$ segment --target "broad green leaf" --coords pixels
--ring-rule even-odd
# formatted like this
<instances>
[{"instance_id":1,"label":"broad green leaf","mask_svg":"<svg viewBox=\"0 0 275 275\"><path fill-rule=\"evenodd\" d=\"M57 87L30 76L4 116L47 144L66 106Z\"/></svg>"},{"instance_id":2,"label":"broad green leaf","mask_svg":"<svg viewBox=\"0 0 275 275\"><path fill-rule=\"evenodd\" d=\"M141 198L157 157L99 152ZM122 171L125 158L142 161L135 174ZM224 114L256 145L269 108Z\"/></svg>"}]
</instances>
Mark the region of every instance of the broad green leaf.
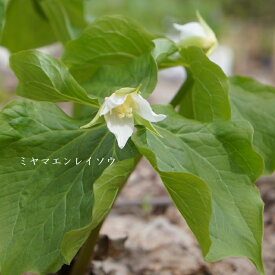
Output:
<instances>
[{"instance_id":1,"label":"broad green leaf","mask_svg":"<svg viewBox=\"0 0 275 275\"><path fill-rule=\"evenodd\" d=\"M60 61L53 57L34 50L30 50L24 51L12 55L10 59L10 65L13 70L20 81L17 91L18 95L32 99L43 101L58 102L72 101L89 105L97 105L97 100L89 97L86 92L76 81L71 75L65 65Z\"/></svg>"},{"instance_id":2,"label":"broad green leaf","mask_svg":"<svg viewBox=\"0 0 275 275\"><path fill-rule=\"evenodd\" d=\"M200 48L190 47L182 50L181 52L183 65L187 67L193 80L193 84L190 89L187 90L183 96L180 105L180 113L184 115L185 117L195 119L204 122L210 122L218 120L227 120L231 118L231 112L228 91L228 79L219 66L209 60Z\"/></svg>"},{"instance_id":3,"label":"broad green leaf","mask_svg":"<svg viewBox=\"0 0 275 275\"><path fill-rule=\"evenodd\" d=\"M176 52L177 52L178 49L176 45L173 41L166 38L159 38L154 40L153 40L155 47L152 52L152 54L158 64L159 64L167 58L172 54Z\"/></svg>"},{"instance_id":4,"label":"broad green leaf","mask_svg":"<svg viewBox=\"0 0 275 275\"><path fill-rule=\"evenodd\" d=\"M91 79L83 83L82 85L86 90L89 94L103 98L110 95L121 88L128 87L136 88L141 84L141 90L143 97L147 97L151 94L155 87L157 83L158 71L156 63L152 56L148 53L147 55L141 56L126 64L122 65L110 65L102 66L92 75Z\"/></svg>"},{"instance_id":5,"label":"broad green leaf","mask_svg":"<svg viewBox=\"0 0 275 275\"><path fill-rule=\"evenodd\" d=\"M89 119L91 120L97 113L99 108L86 105L76 103L74 104L73 105L73 117L76 119Z\"/></svg>"},{"instance_id":6,"label":"broad green leaf","mask_svg":"<svg viewBox=\"0 0 275 275\"><path fill-rule=\"evenodd\" d=\"M36 5L36 1L32 0L9 0L6 13L6 20L2 36L1 44L9 49L14 52L26 49L40 47L49 44L53 43L56 39L50 25L45 16L39 12Z\"/></svg>"},{"instance_id":7,"label":"broad green leaf","mask_svg":"<svg viewBox=\"0 0 275 275\"><path fill-rule=\"evenodd\" d=\"M272 173L275 169L275 93L275 88L260 83L250 78L244 77L234 77L230 79L230 94L232 105L233 118L238 119L243 119L249 121L252 125L254 129L253 143L265 160L265 165L266 173Z\"/></svg>"},{"instance_id":8,"label":"broad green leaf","mask_svg":"<svg viewBox=\"0 0 275 275\"><path fill-rule=\"evenodd\" d=\"M93 210L93 218L90 224L83 228L66 233L62 242L62 250L65 258L68 262L72 259L84 242L88 237L91 231L97 227L106 217L110 211L113 205L115 200L121 189L124 185L125 181L132 171L136 164L136 159L127 159L122 161L121 161L115 165L108 167L104 172L101 177L96 180L93 186L94 201Z\"/></svg>"},{"instance_id":9,"label":"broad green leaf","mask_svg":"<svg viewBox=\"0 0 275 275\"><path fill-rule=\"evenodd\" d=\"M64 58L65 62L75 65L94 64L106 65L126 63L140 56L150 52L154 45L149 34L136 23L129 18L121 16L104 16L99 18L90 25L86 29L79 38L68 43L65 48Z\"/></svg>"},{"instance_id":10,"label":"broad green leaf","mask_svg":"<svg viewBox=\"0 0 275 275\"><path fill-rule=\"evenodd\" d=\"M67 42L78 37L85 26L84 15L83 0L75 0L71 1L63 0L40 0L39 2L42 7L44 12L47 17L52 28L58 40L65 44Z\"/></svg>"},{"instance_id":11,"label":"broad green leaf","mask_svg":"<svg viewBox=\"0 0 275 275\"><path fill-rule=\"evenodd\" d=\"M124 150L120 150L117 146L115 138L103 125L84 131L79 128L84 122L73 120L52 103L42 103L23 101L14 101L4 108L0 115L0 191L1 195L0 206L0 258L1 274L18 275L26 271L30 271L40 274L48 274L56 271L65 263L69 263L73 256L87 236L87 232L82 231L88 226L101 222L109 210L119 190L135 165L135 159L138 155L134 145L129 141ZM112 157L116 160L112 165L107 161ZM31 162L32 158L39 160L35 164ZM73 234L72 242L66 237Z\"/></svg>"},{"instance_id":12,"label":"broad green leaf","mask_svg":"<svg viewBox=\"0 0 275 275\"><path fill-rule=\"evenodd\" d=\"M147 151L144 154L151 162L160 175L163 182L178 209L185 218L188 224L200 243L204 255L207 254L209 246L211 245L210 230L210 225L212 212L211 197L211 190L203 180L193 174L186 172L169 171L165 170L160 170L157 165L158 160L156 159L155 155L143 147L140 152Z\"/></svg>"},{"instance_id":13,"label":"broad green leaf","mask_svg":"<svg viewBox=\"0 0 275 275\"><path fill-rule=\"evenodd\" d=\"M5 16L6 2L8 1L4 0L0 0L0 40L1 42L2 30L4 24Z\"/></svg>"},{"instance_id":14,"label":"broad green leaf","mask_svg":"<svg viewBox=\"0 0 275 275\"><path fill-rule=\"evenodd\" d=\"M73 27L74 28L76 33L81 30L82 33L83 26L84 28L86 26L85 11L86 4L84 0L69 0L71 1L64 0L60 0L63 4L69 17ZM41 0L43 1L45 0Z\"/></svg>"},{"instance_id":15,"label":"broad green leaf","mask_svg":"<svg viewBox=\"0 0 275 275\"><path fill-rule=\"evenodd\" d=\"M193 231L201 245L204 255L208 261L216 261L228 256L245 256L253 262L261 273L264 273L261 255L262 251L261 247L263 231L263 204L259 192L253 182L261 175L263 168L263 160L252 148L252 127L246 121L227 121L204 124L183 118L171 108L165 107L158 107L155 112L165 114L169 117L156 124L156 128L163 138L158 137L149 131L143 130L138 131L132 139L141 153L145 155L159 173L171 196ZM196 196L183 196L183 188ZM169 178L165 177L162 173L169 173ZM210 189L209 195L207 195L207 189L205 185ZM192 200L198 200L197 206ZM204 223L204 226L199 227L200 223ZM212 207L208 204L210 199ZM189 180L185 177L188 173Z\"/></svg>"},{"instance_id":16,"label":"broad green leaf","mask_svg":"<svg viewBox=\"0 0 275 275\"><path fill-rule=\"evenodd\" d=\"M90 64L86 64L77 66L79 65L70 66L70 72L73 76L79 83L83 83L90 80L95 73L101 66L99 65Z\"/></svg>"}]
</instances>

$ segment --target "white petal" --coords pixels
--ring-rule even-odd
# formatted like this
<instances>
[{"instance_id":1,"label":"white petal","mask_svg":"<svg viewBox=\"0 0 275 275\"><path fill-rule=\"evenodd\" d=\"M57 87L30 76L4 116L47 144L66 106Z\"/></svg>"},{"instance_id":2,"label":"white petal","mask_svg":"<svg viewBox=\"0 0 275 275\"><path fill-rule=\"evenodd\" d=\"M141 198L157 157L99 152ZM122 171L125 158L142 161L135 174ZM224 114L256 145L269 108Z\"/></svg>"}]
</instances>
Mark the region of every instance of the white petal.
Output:
<instances>
[{"instance_id":1,"label":"white petal","mask_svg":"<svg viewBox=\"0 0 275 275\"><path fill-rule=\"evenodd\" d=\"M0 60L1 60L0 64L0 68L6 70L8 68L9 64L9 58L10 54L8 50L5 48L1 46L0 47Z\"/></svg>"},{"instance_id":2,"label":"white petal","mask_svg":"<svg viewBox=\"0 0 275 275\"><path fill-rule=\"evenodd\" d=\"M113 93L110 97L106 97L104 102L104 106L100 114L101 116L106 114L112 110L112 109L121 105L124 103L127 97L127 94L123 95L124 94L119 94Z\"/></svg>"},{"instance_id":3,"label":"white petal","mask_svg":"<svg viewBox=\"0 0 275 275\"><path fill-rule=\"evenodd\" d=\"M128 140L130 138L134 131L134 121L133 117L129 118L128 117L120 118L115 114L112 114L108 113L104 116L106 121L108 129L115 135L118 143L118 145L121 149L124 147Z\"/></svg>"},{"instance_id":4,"label":"white petal","mask_svg":"<svg viewBox=\"0 0 275 275\"><path fill-rule=\"evenodd\" d=\"M135 108L135 112L143 118L151 122L158 122L164 120L166 117L166 115L154 113L149 103L141 96L137 94L131 94L131 95L133 99L137 104L138 106L136 110Z\"/></svg>"},{"instance_id":5,"label":"white petal","mask_svg":"<svg viewBox=\"0 0 275 275\"><path fill-rule=\"evenodd\" d=\"M205 30L201 24L197 22L191 22L183 25L175 24L174 23L174 27L178 30L180 31L180 37L182 41L191 37L196 37L207 38L207 34Z\"/></svg>"}]
</instances>

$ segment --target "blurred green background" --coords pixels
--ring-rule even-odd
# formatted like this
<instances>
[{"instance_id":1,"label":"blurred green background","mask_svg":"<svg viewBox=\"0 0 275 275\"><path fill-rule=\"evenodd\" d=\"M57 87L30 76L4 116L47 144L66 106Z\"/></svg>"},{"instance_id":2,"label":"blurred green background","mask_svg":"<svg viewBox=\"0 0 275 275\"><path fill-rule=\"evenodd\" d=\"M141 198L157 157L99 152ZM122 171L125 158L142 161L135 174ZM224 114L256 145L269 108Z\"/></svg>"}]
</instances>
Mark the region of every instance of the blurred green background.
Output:
<instances>
[{"instance_id":1,"label":"blurred green background","mask_svg":"<svg viewBox=\"0 0 275 275\"><path fill-rule=\"evenodd\" d=\"M275 15L275 0L221 0L162 0L86 0L86 6L90 19L105 14L112 14L116 13L125 14L134 18L152 31L159 32L164 32L169 31L169 25L176 21L182 23L194 20L195 11L198 10L203 14L207 21L214 26L216 31L221 32L227 25L230 21L235 22L234 20L250 22L264 27L271 28L275 25L274 15Z\"/></svg>"},{"instance_id":2,"label":"blurred green background","mask_svg":"<svg viewBox=\"0 0 275 275\"><path fill-rule=\"evenodd\" d=\"M184 23L196 20L195 12L198 10L217 34L218 38L238 51L238 47L246 50L247 54L256 57L267 66L271 64L270 56L274 55L275 0L174 0L87 0L86 3L88 20L92 20L96 17L101 15L118 13L127 15L134 18L151 31L155 33L173 33L172 23Z\"/></svg>"},{"instance_id":3,"label":"blurred green background","mask_svg":"<svg viewBox=\"0 0 275 275\"><path fill-rule=\"evenodd\" d=\"M266 83L275 84L275 0L167 0L85 0L85 17L89 23L101 15L116 14L124 14L135 19L146 28L154 34L164 34L172 36L176 34L173 28L173 23L185 23L196 20L196 11L199 11L211 27L216 33L220 43L229 46L234 53L234 73L246 75L254 77ZM9 99L9 95L5 92L8 88L3 84L6 75L0 72L0 101L4 102ZM9 83L8 87L14 87L15 85Z\"/></svg>"},{"instance_id":4,"label":"blurred green background","mask_svg":"<svg viewBox=\"0 0 275 275\"><path fill-rule=\"evenodd\" d=\"M157 33L161 33L171 31L171 27L174 22L183 23L194 19L196 10L198 10L217 26L219 26L219 22L221 22L223 17L222 12L221 1L213 0L204 0L202 1L192 0L122 0L86 0L88 14L90 15L89 19L91 20L95 17L105 14L115 14L117 13L126 15L136 19L138 21L151 31Z\"/></svg>"}]
</instances>

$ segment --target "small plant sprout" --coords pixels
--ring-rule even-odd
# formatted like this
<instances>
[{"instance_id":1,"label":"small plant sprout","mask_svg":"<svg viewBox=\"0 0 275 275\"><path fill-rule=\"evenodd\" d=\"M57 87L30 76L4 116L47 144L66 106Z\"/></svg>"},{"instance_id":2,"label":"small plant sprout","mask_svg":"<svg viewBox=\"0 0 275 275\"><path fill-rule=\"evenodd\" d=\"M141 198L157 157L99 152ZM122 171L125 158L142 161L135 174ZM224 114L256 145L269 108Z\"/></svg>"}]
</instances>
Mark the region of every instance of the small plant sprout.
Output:
<instances>
[{"instance_id":1,"label":"small plant sprout","mask_svg":"<svg viewBox=\"0 0 275 275\"><path fill-rule=\"evenodd\" d=\"M105 98L105 101L92 121L86 125L85 125L80 128L88 128L96 124L100 117L104 116L108 129L114 134L118 142L118 146L122 149L125 145L127 141L132 135L134 131L134 122L135 118L140 122L140 118L149 122L158 122L164 120L166 117L166 115L160 114L156 114L152 109L148 101L144 99L141 95L139 91L140 87L136 88L122 88L113 93L111 96Z\"/></svg>"},{"instance_id":2,"label":"small plant sprout","mask_svg":"<svg viewBox=\"0 0 275 275\"><path fill-rule=\"evenodd\" d=\"M186 24L182 25L174 23L174 27L179 31L180 31L180 41L178 44L179 47L182 48L193 46L195 46L201 48L206 51L207 55L210 55L216 47L217 47L218 43L215 33L213 31L208 25L199 13L197 11L197 14L198 22L190 22Z\"/></svg>"}]
</instances>

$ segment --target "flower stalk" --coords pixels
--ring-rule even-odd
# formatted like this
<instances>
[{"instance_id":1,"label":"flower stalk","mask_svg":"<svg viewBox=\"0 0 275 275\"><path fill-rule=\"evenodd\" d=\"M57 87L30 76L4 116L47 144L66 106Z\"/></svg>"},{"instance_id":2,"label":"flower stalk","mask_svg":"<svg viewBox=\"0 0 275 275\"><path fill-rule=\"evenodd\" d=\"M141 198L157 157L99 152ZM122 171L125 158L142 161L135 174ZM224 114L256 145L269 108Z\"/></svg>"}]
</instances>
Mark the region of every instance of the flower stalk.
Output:
<instances>
[{"instance_id":1,"label":"flower stalk","mask_svg":"<svg viewBox=\"0 0 275 275\"><path fill-rule=\"evenodd\" d=\"M97 227L92 230L88 238L80 250L80 251L78 255L70 273L70 275L80 275L85 274L94 255L94 250L99 234L100 230L102 226L103 222L101 222Z\"/></svg>"}]
</instances>

